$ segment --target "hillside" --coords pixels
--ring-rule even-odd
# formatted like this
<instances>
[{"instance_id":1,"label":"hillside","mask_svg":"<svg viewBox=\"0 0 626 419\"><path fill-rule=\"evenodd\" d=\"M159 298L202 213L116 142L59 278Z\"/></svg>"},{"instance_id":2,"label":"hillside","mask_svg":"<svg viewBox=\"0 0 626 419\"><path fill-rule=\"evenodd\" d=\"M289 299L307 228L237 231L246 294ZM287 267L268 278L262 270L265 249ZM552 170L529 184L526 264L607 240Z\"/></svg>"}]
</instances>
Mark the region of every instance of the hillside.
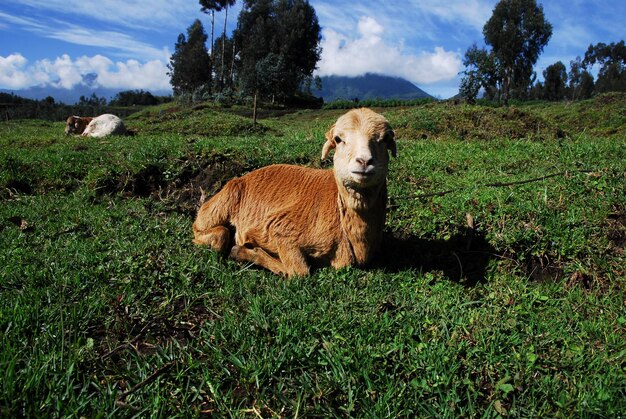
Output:
<instances>
[{"instance_id":1,"label":"hillside","mask_svg":"<svg viewBox=\"0 0 626 419\"><path fill-rule=\"evenodd\" d=\"M388 171L388 201L383 246L372 266L315 269L309 277L286 279L254 266L238 263L192 243L192 225L201 196L212 196L229 180L266 165L280 163L319 168L333 164L319 159L327 130L346 110L303 110L264 118L255 126L236 109L208 103L188 106L173 102L146 108L124 119L134 136L97 139L63 135L64 123L38 120L0 121L0 337L1 348L0 417L182 416L333 417L482 417L621 417L626 410L624 393L626 269L624 259L626 240L626 94L610 94L575 103L534 103L495 108L443 102L380 109L395 130L398 151Z\"/></svg>"},{"instance_id":2,"label":"hillside","mask_svg":"<svg viewBox=\"0 0 626 419\"><path fill-rule=\"evenodd\" d=\"M407 80L400 78L368 73L362 76L355 77L337 76L326 76L321 78L322 82L322 89L313 91L314 95L323 98L325 102L329 102L339 99L347 99L351 100L357 97L359 100L368 99L412 99L431 98L431 96Z\"/></svg>"}]
</instances>

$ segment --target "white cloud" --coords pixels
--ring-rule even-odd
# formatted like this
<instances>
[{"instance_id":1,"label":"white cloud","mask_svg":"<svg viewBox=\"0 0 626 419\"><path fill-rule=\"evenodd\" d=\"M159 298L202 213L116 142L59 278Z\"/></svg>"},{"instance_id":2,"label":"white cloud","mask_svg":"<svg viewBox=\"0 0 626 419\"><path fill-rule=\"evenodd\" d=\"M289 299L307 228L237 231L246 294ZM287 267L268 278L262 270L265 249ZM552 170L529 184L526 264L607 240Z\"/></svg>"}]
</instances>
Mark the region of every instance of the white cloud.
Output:
<instances>
[{"instance_id":1,"label":"white cloud","mask_svg":"<svg viewBox=\"0 0 626 419\"><path fill-rule=\"evenodd\" d=\"M335 75L356 76L369 72L402 77L417 84L429 84L452 79L456 77L461 67L461 58L457 52L446 51L443 47L437 46L431 51L425 51L415 54L405 52L402 43L392 44L383 40L384 27L378 23L376 19L369 16L365 16L360 18L357 24L357 37L349 37L331 29L324 30L321 59L318 65L318 75Z\"/></svg>"},{"instance_id":2,"label":"white cloud","mask_svg":"<svg viewBox=\"0 0 626 419\"><path fill-rule=\"evenodd\" d=\"M364 38L376 38L384 32L383 26L378 23L375 19L368 16L363 16L358 22L357 28L359 33L361 33Z\"/></svg>"},{"instance_id":3,"label":"white cloud","mask_svg":"<svg viewBox=\"0 0 626 419\"><path fill-rule=\"evenodd\" d=\"M125 62L116 62L113 67L104 70L98 74L98 81L101 85L111 88L169 90L171 88L167 74L167 68L163 62L155 60L144 63L143 64L135 60L129 60Z\"/></svg>"},{"instance_id":4,"label":"white cloud","mask_svg":"<svg viewBox=\"0 0 626 419\"><path fill-rule=\"evenodd\" d=\"M19 89L35 86L50 86L70 89L84 82L83 77L88 74L96 74L95 84L99 87L119 89L170 90L170 86L166 65L163 61L153 60L142 63L136 60L119 61L115 62L105 56L97 55L91 57L83 56L73 60L69 55L65 54L53 60L45 59L29 64L27 59L20 54L12 54L6 57L0 57L0 88Z\"/></svg>"},{"instance_id":5,"label":"white cloud","mask_svg":"<svg viewBox=\"0 0 626 419\"><path fill-rule=\"evenodd\" d=\"M20 54L12 54L6 57L0 57L0 86L4 86L11 89L18 89L26 86L28 78L23 70L27 64L27 60Z\"/></svg>"}]
</instances>

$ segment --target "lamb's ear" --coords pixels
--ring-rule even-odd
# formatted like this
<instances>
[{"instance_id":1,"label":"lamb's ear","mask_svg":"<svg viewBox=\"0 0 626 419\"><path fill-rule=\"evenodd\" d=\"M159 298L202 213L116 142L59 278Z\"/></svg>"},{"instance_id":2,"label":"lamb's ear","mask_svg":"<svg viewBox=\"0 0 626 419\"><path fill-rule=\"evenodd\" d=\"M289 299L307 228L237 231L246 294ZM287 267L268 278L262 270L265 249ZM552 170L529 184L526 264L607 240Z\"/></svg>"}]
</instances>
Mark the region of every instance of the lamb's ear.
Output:
<instances>
[{"instance_id":1,"label":"lamb's ear","mask_svg":"<svg viewBox=\"0 0 626 419\"><path fill-rule=\"evenodd\" d=\"M323 160L327 158L331 150L335 148L336 144L334 140L334 131L335 125L333 125L330 129L325 135L327 141L325 143L323 147L321 159Z\"/></svg>"},{"instance_id":2,"label":"lamb's ear","mask_svg":"<svg viewBox=\"0 0 626 419\"><path fill-rule=\"evenodd\" d=\"M384 139L388 149L391 153L394 158L397 157L397 148L395 138L395 133L392 129L388 129L385 134Z\"/></svg>"}]
</instances>

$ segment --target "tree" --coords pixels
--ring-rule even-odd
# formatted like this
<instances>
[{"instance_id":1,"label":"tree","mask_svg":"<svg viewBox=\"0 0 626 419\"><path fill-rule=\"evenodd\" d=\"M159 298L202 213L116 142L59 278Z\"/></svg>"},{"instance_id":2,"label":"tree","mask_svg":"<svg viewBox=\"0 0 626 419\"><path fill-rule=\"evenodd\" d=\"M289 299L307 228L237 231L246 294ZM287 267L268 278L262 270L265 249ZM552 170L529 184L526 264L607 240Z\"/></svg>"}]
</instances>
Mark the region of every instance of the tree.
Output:
<instances>
[{"instance_id":1,"label":"tree","mask_svg":"<svg viewBox=\"0 0 626 419\"><path fill-rule=\"evenodd\" d=\"M593 93L594 87L594 82L593 77L584 67L579 56L574 60L570 61L569 84L569 97L573 100L586 99L590 98Z\"/></svg>"},{"instance_id":2,"label":"tree","mask_svg":"<svg viewBox=\"0 0 626 419\"><path fill-rule=\"evenodd\" d=\"M82 95L80 96L79 101L75 104L78 106L88 106L97 108L106 106L107 100L103 97L98 97L95 92L89 97Z\"/></svg>"},{"instance_id":3,"label":"tree","mask_svg":"<svg viewBox=\"0 0 626 419\"><path fill-rule=\"evenodd\" d=\"M202 12L211 14L211 51L210 51L212 59L211 66L216 68L214 34L215 20L215 12L219 12L225 9L224 25L222 38L226 40L226 31L228 16L228 9L236 3L236 0L199 0ZM225 50L225 43L222 41L221 54L221 69L219 79L219 89L221 90L224 84ZM214 71L217 77L218 71Z\"/></svg>"},{"instance_id":4,"label":"tree","mask_svg":"<svg viewBox=\"0 0 626 419\"><path fill-rule=\"evenodd\" d=\"M583 66L586 68L597 64L601 66L599 70L596 85L596 92L621 91L626 91L626 46L624 40L617 43L613 43L609 44L599 43L595 45L590 45L582 62Z\"/></svg>"},{"instance_id":5,"label":"tree","mask_svg":"<svg viewBox=\"0 0 626 419\"><path fill-rule=\"evenodd\" d=\"M544 86L542 82L538 81L531 88L529 92L529 99L532 100L540 100L544 98Z\"/></svg>"},{"instance_id":6,"label":"tree","mask_svg":"<svg viewBox=\"0 0 626 419\"><path fill-rule=\"evenodd\" d=\"M467 102L471 104L475 104L480 90L481 86L480 80L475 73L470 73L461 79L461 83L459 88L459 92L462 98L464 98Z\"/></svg>"},{"instance_id":7,"label":"tree","mask_svg":"<svg viewBox=\"0 0 626 419\"><path fill-rule=\"evenodd\" d=\"M271 98L273 104L277 99L283 102L286 98L285 93L281 86L284 75L287 70L287 66L283 57L274 53L270 53L259 61L256 63L256 72L259 79L257 88L262 96Z\"/></svg>"},{"instance_id":8,"label":"tree","mask_svg":"<svg viewBox=\"0 0 626 419\"><path fill-rule=\"evenodd\" d=\"M238 81L242 89L249 94L256 91L257 84L256 65L262 58L270 52L270 45L273 29L270 21L272 10L272 0L263 0L257 1L245 0L243 8L239 15L238 22L238 27L234 34L235 42L239 47L240 61L238 71Z\"/></svg>"},{"instance_id":9,"label":"tree","mask_svg":"<svg viewBox=\"0 0 626 419\"><path fill-rule=\"evenodd\" d=\"M279 56L283 63L280 83L276 88L280 90L280 94L285 97L293 95L307 78L311 77L320 56L321 50L319 46L321 29L315 12L307 0L245 0L244 5L239 17L239 27L236 32L236 41L240 48L240 61L239 76L243 88L248 91L256 90L258 83L257 64L272 53L274 62Z\"/></svg>"},{"instance_id":10,"label":"tree","mask_svg":"<svg viewBox=\"0 0 626 419\"><path fill-rule=\"evenodd\" d=\"M474 43L466 52L464 57L463 64L467 69L463 72L466 76L461 79L460 93L470 103L474 103L478 95L481 88L484 89L485 96L489 99L493 99L499 89L499 82L501 78L499 75L499 67L494 54L484 48L479 49Z\"/></svg>"},{"instance_id":11,"label":"tree","mask_svg":"<svg viewBox=\"0 0 626 419\"><path fill-rule=\"evenodd\" d=\"M595 89L595 85L593 77L588 71L583 71L581 74L578 99L586 99L590 98L593 94Z\"/></svg>"},{"instance_id":12,"label":"tree","mask_svg":"<svg viewBox=\"0 0 626 419\"><path fill-rule=\"evenodd\" d=\"M148 91L138 90L119 91L110 103L111 106L133 106L137 105L142 106L150 106L158 104L159 100Z\"/></svg>"},{"instance_id":13,"label":"tree","mask_svg":"<svg viewBox=\"0 0 626 419\"><path fill-rule=\"evenodd\" d=\"M216 50L224 50L224 58L220 60L215 60L216 56L215 54L211 55L215 63L216 63L214 69L216 75L220 73L220 78L223 77L223 79L217 79L215 85L216 91L222 91L233 87L233 70L234 62L237 59L234 38L220 36L215 40Z\"/></svg>"},{"instance_id":14,"label":"tree","mask_svg":"<svg viewBox=\"0 0 626 419\"><path fill-rule=\"evenodd\" d=\"M567 72L564 64L560 60L558 62L549 66L543 71L544 81L544 99L552 101L558 101L563 99L566 95Z\"/></svg>"},{"instance_id":15,"label":"tree","mask_svg":"<svg viewBox=\"0 0 626 419\"><path fill-rule=\"evenodd\" d=\"M545 18L542 7L538 5L535 0L500 0L494 9L492 15L483 28L483 33L486 45L491 46L498 71L494 76L498 79L500 97L500 101L506 104L510 97L522 98L526 96L533 79L533 67L552 34L552 26Z\"/></svg>"},{"instance_id":16,"label":"tree","mask_svg":"<svg viewBox=\"0 0 626 419\"><path fill-rule=\"evenodd\" d=\"M278 20L281 24L277 27L278 31L277 38L282 41L279 54L284 58L287 69L287 74L291 77L287 80L287 94L291 95L301 88L304 81L311 77L320 58L321 50L319 46L321 39L321 29L315 11L308 1L297 0L287 1L278 1L277 16Z\"/></svg>"},{"instance_id":17,"label":"tree","mask_svg":"<svg viewBox=\"0 0 626 419\"><path fill-rule=\"evenodd\" d=\"M207 36L200 20L196 20L187 30L187 40L183 34L179 34L174 53L171 57L168 65L170 80L175 95L179 95L183 93L191 93L195 90L203 86L210 86L212 78L210 63L210 58L206 46Z\"/></svg>"},{"instance_id":18,"label":"tree","mask_svg":"<svg viewBox=\"0 0 626 419\"><path fill-rule=\"evenodd\" d=\"M321 30L315 11L307 0L245 0L243 8L239 16L238 27L235 33L235 41L239 48L238 83L243 92L252 96L261 95L266 98L273 98L281 100L294 96L306 80L311 77L321 53L319 45L321 38ZM267 80L262 79L267 76L273 80L271 88Z\"/></svg>"},{"instance_id":19,"label":"tree","mask_svg":"<svg viewBox=\"0 0 626 419\"><path fill-rule=\"evenodd\" d=\"M221 50L221 60L220 83L220 87L224 85L225 65L225 60L226 42L223 41L227 39L226 32L228 16L228 9L233 6L236 2L236 0L221 0L221 4L224 10L225 10L224 25L222 37Z\"/></svg>"},{"instance_id":20,"label":"tree","mask_svg":"<svg viewBox=\"0 0 626 419\"><path fill-rule=\"evenodd\" d=\"M212 56L214 53L214 38L215 16L215 12L221 11L222 7L222 1L218 0L199 0L199 4L201 5L201 12L211 15L211 29L210 48L210 52ZM211 61L210 65L214 64Z\"/></svg>"}]
</instances>

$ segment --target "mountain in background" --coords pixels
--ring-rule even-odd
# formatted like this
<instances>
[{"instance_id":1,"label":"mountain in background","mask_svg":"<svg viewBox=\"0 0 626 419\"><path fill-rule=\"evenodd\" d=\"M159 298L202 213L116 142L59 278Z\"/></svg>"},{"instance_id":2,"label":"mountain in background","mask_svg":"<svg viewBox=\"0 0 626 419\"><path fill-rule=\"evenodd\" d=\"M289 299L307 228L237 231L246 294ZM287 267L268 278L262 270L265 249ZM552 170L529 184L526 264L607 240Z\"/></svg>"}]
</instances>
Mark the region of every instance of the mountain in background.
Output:
<instances>
[{"instance_id":1,"label":"mountain in background","mask_svg":"<svg viewBox=\"0 0 626 419\"><path fill-rule=\"evenodd\" d=\"M352 100L356 98L360 100L369 99L406 99L404 100L427 98L433 97L419 88L409 81L401 78L368 73L362 76L353 77L343 76L327 76L321 77L322 83L322 90L312 90L313 95L323 98L325 102L331 102L338 99L343 99Z\"/></svg>"}]
</instances>

